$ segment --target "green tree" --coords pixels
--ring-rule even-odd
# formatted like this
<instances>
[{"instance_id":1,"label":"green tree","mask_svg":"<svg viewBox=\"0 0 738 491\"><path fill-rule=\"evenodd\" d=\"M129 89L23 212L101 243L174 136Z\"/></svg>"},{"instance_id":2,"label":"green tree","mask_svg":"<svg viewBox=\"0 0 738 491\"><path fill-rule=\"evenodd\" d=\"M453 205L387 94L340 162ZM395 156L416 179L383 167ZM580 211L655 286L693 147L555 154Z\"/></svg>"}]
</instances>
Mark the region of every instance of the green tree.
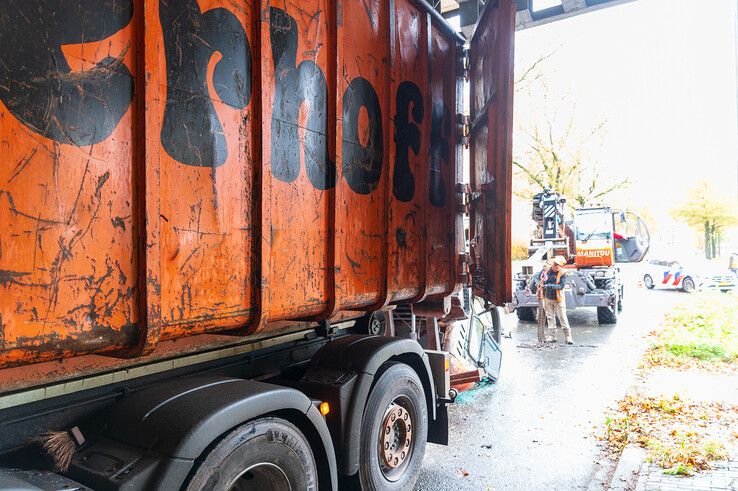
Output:
<instances>
[{"instance_id":1,"label":"green tree","mask_svg":"<svg viewBox=\"0 0 738 491\"><path fill-rule=\"evenodd\" d=\"M683 221L695 229L704 236L704 251L706 259L712 259L719 256L723 234L726 229L738 224L738 212L736 211L735 200L730 200L718 195L710 184L706 182L701 182L690 191L685 202L679 207L673 210L673 216L677 219Z\"/></svg>"}]
</instances>

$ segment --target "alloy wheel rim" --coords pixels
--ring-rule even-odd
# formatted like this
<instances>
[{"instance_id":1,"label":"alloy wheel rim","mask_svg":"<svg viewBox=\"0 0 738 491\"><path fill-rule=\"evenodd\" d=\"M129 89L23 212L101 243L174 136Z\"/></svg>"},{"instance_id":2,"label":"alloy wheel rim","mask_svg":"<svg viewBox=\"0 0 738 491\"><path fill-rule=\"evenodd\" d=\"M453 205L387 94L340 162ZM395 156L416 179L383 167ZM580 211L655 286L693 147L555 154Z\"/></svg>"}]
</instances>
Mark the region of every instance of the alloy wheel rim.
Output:
<instances>
[{"instance_id":1,"label":"alloy wheel rim","mask_svg":"<svg viewBox=\"0 0 738 491\"><path fill-rule=\"evenodd\" d=\"M415 436L416 411L410 399L404 396L398 396L390 403L385 411L380 428L378 448L380 468L385 478L391 481L397 481L404 473L412 458Z\"/></svg>"}]
</instances>

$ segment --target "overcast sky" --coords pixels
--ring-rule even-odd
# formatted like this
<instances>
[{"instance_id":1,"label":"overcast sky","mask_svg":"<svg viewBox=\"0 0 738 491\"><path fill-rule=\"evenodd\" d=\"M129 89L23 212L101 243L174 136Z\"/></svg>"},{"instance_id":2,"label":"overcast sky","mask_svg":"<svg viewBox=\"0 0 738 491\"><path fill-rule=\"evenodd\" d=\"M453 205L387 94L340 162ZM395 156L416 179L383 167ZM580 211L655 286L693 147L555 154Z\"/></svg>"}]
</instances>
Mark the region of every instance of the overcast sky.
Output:
<instances>
[{"instance_id":1,"label":"overcast sky","mask_svg":"<svg viewBox=\"0 0 738 491\"><path fill-rule=\"evenodd\" d=\"M628 192L618 197L619 201L648 205L658 217L665 217L696 180L707 179L724 193L735 195L738 184L738 116L736 112L736 0L637 0L629 3L517 32L515 66L527 67L543 55L556 52L544 65L544 75L552 93L576 100L576 120L586 131L598 120L607 121L604 142L596 157L613 172L628 176L635 182ZM539 102L519 92L515 101L516 125L525 124L540 108Z\"/></svg>"}]
</instances>

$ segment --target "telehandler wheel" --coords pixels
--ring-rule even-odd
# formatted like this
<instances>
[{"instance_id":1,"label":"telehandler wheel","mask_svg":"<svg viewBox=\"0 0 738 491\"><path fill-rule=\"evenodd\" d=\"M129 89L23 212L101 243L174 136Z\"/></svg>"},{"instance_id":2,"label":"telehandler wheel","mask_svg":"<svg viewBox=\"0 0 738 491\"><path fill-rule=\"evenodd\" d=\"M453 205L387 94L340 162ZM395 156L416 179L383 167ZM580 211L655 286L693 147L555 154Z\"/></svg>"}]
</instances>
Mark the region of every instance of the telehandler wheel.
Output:
<instances>
[{"instance_id":1,"label":"telehandler wheel","mask_svg":"<svg viewBox=\"0 0 738 491\"><path fill-rule=\"evenodd\" d=\"M256 489L267 491L281 491L286 489L301 490L318 490L318 478L316 464L310 445L304 435L291 422L270 416L251 421L235 429L224 437L196 463L197 469L187 485L187 491L204 490L228 490L236 491Z\"/></svg>"},{"instance_id":2,"label":"telehandler wheel","mask_svg":"<svg viewBox=\"0 0 738 491\"><path fill-rule=\"evenodd\" d=\"M617 320L621 300L620 297L619 292L616 287L616 283L614 279L609 279L604 281L603 285L603 289L607 291L611 296L616 295L612 308L608 307L597 307L597 312L598 322L601 324L615 324Z\"/></svg>"},{"instance_id":3,"label":"telehandler wheel","mask_svg":"<svg viewBox=\"0 0 738 491\"><path fill-rule=\"evenodd\" d=\"M359 483L362 490L399 490L412 489L419 475L426 445L428 426L428 419L426 401L422 384L415 371L407 365L400 363L391 363L377 380L369 396L361 426Z\"/></svg>"},{"instance_id":4,"label":"telehandler wheel","mask_svg":"<svg viewBox=\"0 0 738 491\"><path fill-rule=\"evenodd\" d=\"M536 312L537 308L529 307L519 307L515 309L519 320L524 321L536 321Z\"/></svg>"},{"instance_id":5,"label":"telehandler wheel","mask_svg":"<svg viewBox=\"0 0 738 491\"><path fill-rule=\"evenodd\" d=\"M618 312L617 308L613 310L609 307L597 307L597 316L599 324L616 324L618 316Z\"/></svg>"}]
</instances>

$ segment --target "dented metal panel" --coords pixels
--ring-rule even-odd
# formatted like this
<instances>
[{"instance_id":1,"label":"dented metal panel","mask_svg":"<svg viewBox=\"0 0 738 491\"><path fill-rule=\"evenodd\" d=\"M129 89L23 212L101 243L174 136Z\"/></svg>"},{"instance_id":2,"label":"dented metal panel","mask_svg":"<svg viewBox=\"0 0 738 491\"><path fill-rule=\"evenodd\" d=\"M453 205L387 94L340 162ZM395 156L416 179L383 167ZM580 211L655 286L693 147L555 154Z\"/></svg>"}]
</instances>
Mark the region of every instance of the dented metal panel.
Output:
<instances>
[{"instance_id":1,"label":"dented metal panel","mask_svg":"<svg viewBox=\"0 0 738 491\"><path fill-rule=\"evenodd\" d=\"M431 140L423 135L430 135L431 113L429 53L429 38L430 16L410 0L395 0L395 21L392 35L393 93L391 104L394 131L390 142L391 190L388 238L389 242L389 271L388 276L392 300L404 300L423 297L427 267L426 249L427 237L428 192L430 152Z\"/></svg>"},{"instance_id":2,"label":"dented metal panel","mask_svg":"<svg viewBox=\"0 0 738 491\"><path fill-rule=\"evenodd\" d=\"M456 258L455 224L456 210L455 206L456 168L456 127L455 123L457 48L454 42L441 35L440 28L432 25L430 40L431 80L430 94L431 105L430 156L428 187L430 209L428 213L429 223L427 228L428 238L428 262L427 295L449 295L455 289L456 275Z\"/></svg>"},{"instance_id":3,"label":"dented metal panel","mask_svg":"<svg viewBox=\"0 0 738 491\"><path fill-rule=\"evenodd\" d=\"M132 103L137 65L132 3L109 0L70 2L60 9L56 2L10 0L0 10L0 168L0 366L61 357L83 352L115 350L136 343L138 336L136 227L133 204L138 190L131 171L136 158L136 110Z\"/></svg>"},{"instance_id":4,"label":"dented metal panel","mask_svg":"<svg viewBox=\"0 0 738 491\"><path fill-rule=\"evenodd\" d=\"M380 307L386 303L388 249L387 245L389 128L390 74L389 2L377 0L336 0L337 46L338 63L337 72L337 126L336 165L339 175L336 189L335 210L335 292L337 309L349 309L372 305Z\"/></svg>"},{"instance_id":5,"label":"dented metal panel","mask_svg":"<svg viewBox=\"0 0 738 491\"><path fill-rule=\"evenodd\" d=\"M317 316L325 313L331 302L331 218L332 194L336 184L335 143L335 109L330 102L335 92L335 81L331 79L330 63L335 63L335 49L331 44L332 8L330 0L293 0L274 4L262 11L263 20L261 32L262 54L262 83L261 97L263 110L262 191L264 238L268 251L262 283L267 297L263 315L267 319L284 319Z\"/></svg>"},{"instance_id":6,"label":"dented metal panel","mask_svg":"<svg viewBox=\"0 0 738 491\"><path fill-rule=\"evenodd\" d=\"M237 9L224 4L187 0L147 1L146 20L155 19L160 22L147 22L147 29L156 32L156 49L145 49L147 68L146 110L151 116L145 125L154 132L147 144L146 174L153 177L146 189L149 221L158 239L146 251L150 277L149 289L156 288L156 294L149 297L149 322L160 327L160 340L209 331L237 328L252 321L252 274L256 269L252 250L254 211L255 154L253 148L258 136L254 111L253 56L252 45L260 12L248 3Z\"/></svg>"},{"instance_id":7,"label":"dented metal panel","mask_svg":"<svg viewBox=\"0 0 738 491\"><path fill-rule=\"evenodd\" d=\"M455 211L456 141L455 128L457 39L425 3L410 0L302 0L235 2L228 0L76 0L62 4L40 0L9 0L0 13L0 242L0 368L91 353L136 356L153 351L159 342L202 333L226 332L239 336L281 331L292 321L345 318L348 311L372 310L388 303L448 294L456 283Z\"/></svg>"}]
</instances>

